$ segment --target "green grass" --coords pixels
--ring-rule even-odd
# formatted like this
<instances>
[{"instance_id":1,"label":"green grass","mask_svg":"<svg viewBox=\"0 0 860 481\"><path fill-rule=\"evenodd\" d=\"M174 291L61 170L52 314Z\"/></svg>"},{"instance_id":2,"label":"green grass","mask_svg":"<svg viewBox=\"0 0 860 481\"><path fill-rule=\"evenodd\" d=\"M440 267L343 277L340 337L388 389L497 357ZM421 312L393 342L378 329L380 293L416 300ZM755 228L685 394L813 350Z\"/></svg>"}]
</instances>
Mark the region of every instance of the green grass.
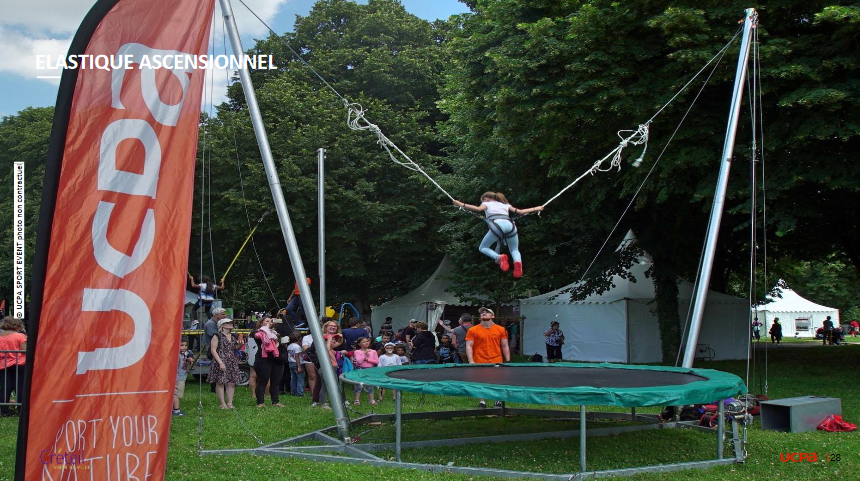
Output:
<instances>
[{"instance_id":1,"label":"green grass","mask_svg":"<svg viewBox=\"0 0 860 481\"><path fill-rule=\"evenodd\" d=\"M302 480L337 480L371 478L375 480L441 480L494 479L445 474L258 456L197 456L197 384L188 383L183 408L189 416L173 419L166 476L167 480L244 480L279 479ZM636 475L633 480L681 479L685 480L760 479L803 480L860 479L860 434L811 432L798 434L761 431L757 420L749 432L747 464L664 474ZM258 445L251 432L266 444L334 424L331 412L310 407L310 398L285 397L286 408L257 408L247 388L237 391L237 413L219 410L215 396L203 388L203 449L249 448ZM769 394L772 399L805 395L841 397L845 420L860 422L860 390L856 379L860 346L834 347L790 347L769 349ZM578 440L571 439L404 450L403 461L468 466L485 466L505 469L567 473L578 471ZM648 431L588 439L589 469L604 469L715 458L714 436L692 431L674 429ZM526 418L469 418L446 421L410 421L405 423L404 440L439 436L506 434L530 431L577 429L578 421ZM476 403L471 399L404 394L404 410L413 411L473 408ZM0 479L12 479L17 418L0 418ZM827 452L841 455L840 462L781 463L781 452L816 452L822 459ZM386 441L394 438L390 424L354 427L354 435L361 435L363 441ZM746 364L742 361L700 363L696 366L732 372L745 378ZM377 412L393 412L390 393ZM607 425L602 422L589 422L590 427ZM363 397L362 411L370 409ZM394 453L381 453L383 457L392 458ZM757 366L756 373L763 373L763 365ZM655 407L638 412L656 412ZM756 379L753 391L760 385ZM590 405L589 410L602 409Z\"/></svg>"}]
</instances>

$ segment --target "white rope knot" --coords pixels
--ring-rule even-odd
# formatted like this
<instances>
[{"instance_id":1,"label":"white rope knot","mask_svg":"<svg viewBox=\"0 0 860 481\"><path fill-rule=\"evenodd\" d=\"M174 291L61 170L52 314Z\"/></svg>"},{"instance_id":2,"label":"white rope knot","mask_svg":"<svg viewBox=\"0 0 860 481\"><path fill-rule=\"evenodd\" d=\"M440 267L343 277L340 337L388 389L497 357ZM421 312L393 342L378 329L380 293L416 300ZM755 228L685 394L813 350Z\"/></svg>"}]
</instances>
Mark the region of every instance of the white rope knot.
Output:
<instances>
[{"instance_id":1,"label":"white rope knot","mask_svg":"<svg viewBox=\"0 0 860 481\"><path fill-rule=\"evenodd\" d=\"M351 103L345 100L344 103L347 109L347 125L351 130L360 131L369 131L376 135L378 144L387 152L391 160L396 164L415 172L418 172L425 176L428 180L449 198L453 201L455 199L416 163L390 140L377 125L372 123L366 119L363 107L357 103ZM404 159L400 161L395 154L395 152Z\"/></svg>"}]
</instances>

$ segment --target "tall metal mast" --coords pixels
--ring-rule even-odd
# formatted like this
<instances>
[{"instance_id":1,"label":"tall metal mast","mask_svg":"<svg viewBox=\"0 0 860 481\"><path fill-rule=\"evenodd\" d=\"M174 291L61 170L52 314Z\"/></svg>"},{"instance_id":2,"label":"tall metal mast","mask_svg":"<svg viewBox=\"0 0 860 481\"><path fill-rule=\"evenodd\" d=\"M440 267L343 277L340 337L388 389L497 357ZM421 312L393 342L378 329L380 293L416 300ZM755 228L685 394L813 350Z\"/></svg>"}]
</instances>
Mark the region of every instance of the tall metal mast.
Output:
<instances>
[{"instance_id":1,"label":"tall metal mast","mask_svg":"<svg viewBox=\"0 0 860 481\"><path fill-rule=\"evenodd\" d=\"M324 171L325 149L319 147L318 152L318 249L318 257L320 310L320 317L325 316L326 307L325 294L326 294L325 271L325 243L324 204Z\"/></svg>"},{"instance_id":2,"label":"tall metal mast","mask_svg":"<svg viewBox=\"0 0 860 481\"><path fill-rule=\"evenodd\" d=\"M686 367L692 367L695 356L698 338L705 307L722 215L724 208L726 194L742 99L743 90L748 64L751 40L751 30L757 26L757 13L754 8L750 8L745 10L743 31L732 99L730 107L728 124L723 149L721 165L713 202L706 240L706 244L701 267L701 275L694 298L694 307L682 365Z\"/></svg>"},{"instance_id":3,"label":"tall metal mast","mask_svg":"<svg viewBox=\"0 0 860 481\"><path fill-rule=\"evenodd\" d=\"M320 364L323 379L327 389L339 434L344 441L350 440L349 425L335 371L330 363L326 361L328 357L313 298L309 287L305 281L306 275L274 162L249 72L242 61L239 73L246 101L273 198L282 232L310 330L319 358L323 360ZM232 49L236 57L244 54L232 10L230 0L219 0Z\"/></svg>"}]
</instances>

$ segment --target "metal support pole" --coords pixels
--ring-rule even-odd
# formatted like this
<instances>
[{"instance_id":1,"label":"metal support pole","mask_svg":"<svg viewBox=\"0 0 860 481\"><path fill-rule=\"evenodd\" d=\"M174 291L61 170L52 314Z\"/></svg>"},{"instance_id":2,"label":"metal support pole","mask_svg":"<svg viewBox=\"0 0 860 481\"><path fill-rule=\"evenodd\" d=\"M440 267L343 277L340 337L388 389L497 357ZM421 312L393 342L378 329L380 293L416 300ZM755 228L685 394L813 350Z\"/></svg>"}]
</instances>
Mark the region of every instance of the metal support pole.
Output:
<instances>
[{"instance_id":1,"label":"metal support pole","mask_svg":"<svg viewBox=\"0 0 860 481\"><path fill-rule=\"evenodd\" d=\"M636 420L636 409L637 408L633 407L631 409L631 420L634 421Z\"/></svg>"},{"instance_id":2,"label":"metal support pole","mask_svg":"<svg viewBox=\"0 0 860 481\"><path fill-rule=\"evenodd\" d=\"M319 350L320 358L326 358L324 341L310 289L305 281L306 275L283 194L250 75L243 61L239 73L246 101L274 202L295 278L307 318L313 341ZM335 372L329 362L320 363L323 379L326 384L339 434L344 441L350 442L349 420L346 414L341 393ZM229 0L219 0L234 56L243 56L244 53Z\"/></svg>"},{"instance_id":3,"label":"metal support pole","mask_svg":"<svg viewBox=\"0 0 860 481\"><path fill-rule=\"evenodd\" d=\"M744 27L735 79L734 90L730 107L728 124L724 142L721 165L713 202L701 268L701 273L694 300L694 307L682 365L686 367L692 367L694 361L698 338L704 311L715 254L721 219L723 212L737 128L743 96L743 90L749 57L751 38L751 31L757 24L757 14L754 8L745 9Z\"/></svg>"},{"instance_id":4,"label":"metal support pole","mask_svg":"<svg viewBox=\"0 0 860 481\"><path fill-rule=\"evenodd\" d=\"M725 405L724 400L719 400L718 417L717 444L717 458L721 460L724 459L724 449L725 427Z\"/></svg>"},{"instance_id":5,"label":"metal support pole","mask_svg":"<svg viewBox=\"0 0 860 481\"><path fill-rule=\"evenodd\" d=\"M580 405L580 458L581 472L584 473L586 472L586 430L586 405Z\"/></svg>"},{"instance_id":6,"label":"metal support pole","mask_svg":"<svg viewBox=\"0 0 860 481\"><path fill-rule=\"evenodd\" d=\"M402 395L401 391L395 390L395 451L396 461L401 462L401 452L402 430Z\"/></svg>"},{"instance_id":7,"label":"metal support pole","mask_svg":"<svg viewBox=\"0 0 860 481\"><path fill-rule=\"evenodd\" d=\"M318 247L319 275L320 317L324 317L326 309L325 294L326 283L325 280L325 242L324 203L324 171L325 149L319 148L317 152L318 156L318 222L319 226L318 231Z\"/></svg>"},{"instance_id":8,"label":"metal support pole","mask_svg":"<svg viewBox=\"0 0 860 481\"><path fill-rule=\"evenodd\" d=\"M506 417L507 413L507 411L506 406L504 401L502 401L500 409L502 418L504 419Z\"/></svg>"}]
</instances>

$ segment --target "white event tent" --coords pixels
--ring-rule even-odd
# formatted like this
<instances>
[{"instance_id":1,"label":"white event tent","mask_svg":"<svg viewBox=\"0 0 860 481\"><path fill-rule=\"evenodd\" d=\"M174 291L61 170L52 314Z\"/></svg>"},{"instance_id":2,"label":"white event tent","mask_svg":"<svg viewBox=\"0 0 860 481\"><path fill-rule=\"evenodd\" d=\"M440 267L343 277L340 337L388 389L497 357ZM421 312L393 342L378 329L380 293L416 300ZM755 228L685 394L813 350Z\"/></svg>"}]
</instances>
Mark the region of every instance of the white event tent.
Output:
<instances>
[{"instance_id":1,"label":"white event tent","mask_svg":"<svg viewBox=\"0 0 860 481\"><path fill-rule=\"evenodd\" d=\"M840 310L818 304L804 298L792 289L786 288L779 288L779 297L768 297L772 302L759 306L757 310L759 320L763 323L762 335L765 336L772 324L774 318L778 317L782 326L783 337L814 337L817 329L821 327L826 317L831 316L834 326L838 327L840 323Z\"/></svg>"},{"instance_id":2,"label":"white event tent","mask_svg":"<svg viewBox=\"0 0 860 481\"><path fill-rule=\"evenodd\" d=\"M618 362L625 363L649 363L662 361L660 336L657 317L652 310L656 307L654 282L644 274L651 267L651 260L644 256L628 270L635 281L615 276L612 280L613 287L602 294L594 294L581 301L571 302L568 292L576 283L548 293L520 300L520 314L525 317L523 350L525 354L539 353L545 356L545 339L543 335L553 321L558 321L566 337L562 353L565 360ZM747 357L749 330L749 301L709 290L698 343L703 349L701 357L719 359L739 359ZM693 292L692 282L679 280L679 314L682 322L686 319ZM636 241L633 233L629 231L621 245Z\"/></svg>"},{"instance_id":3,"label":"white event tent","mask_svg":"<svg viewBox=\"0 0 860 481\"><path fill-rule=\"evenodd\" d=\"M393 323L392 327L396 331L400 328L405 327L410 319L414 319L427 322L430 330L434 329L446 306L469 306L473 304L462 301L456 296L446 290L452 284L448 279L454 267L448 255L445 256L435 271L427 280L414 290L400 297L377 306L372 306L371 321L373 326L381 326L386 317L392 317Z\"/></svg>"}]
</instances>

